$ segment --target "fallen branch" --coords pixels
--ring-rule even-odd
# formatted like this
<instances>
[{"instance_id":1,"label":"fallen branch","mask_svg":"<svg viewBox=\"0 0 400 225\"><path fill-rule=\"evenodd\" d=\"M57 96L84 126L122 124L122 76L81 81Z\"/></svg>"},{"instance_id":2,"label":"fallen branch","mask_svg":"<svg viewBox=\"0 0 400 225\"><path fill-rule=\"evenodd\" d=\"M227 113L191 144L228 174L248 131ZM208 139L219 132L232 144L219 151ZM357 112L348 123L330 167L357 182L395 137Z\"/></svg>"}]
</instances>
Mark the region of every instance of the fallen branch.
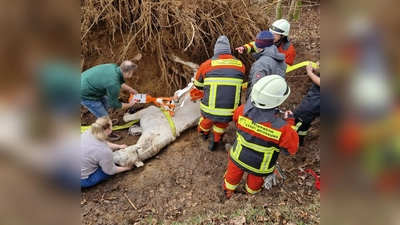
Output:
<instances>
[{"instance_id":1,"label":"fallen branch","mask_svg":"<svg viewBox=\"0 0 400 225\"><path fill-rule=\"evenodd\" d=\"M137 208L126 194L125 192L124 195L127 199L132 207L136 210L137 210Z\"/></svg>"},{"instance_id":2,"label":"fallen branch","mask_svg":"<svg viewBox=\"0 0 400 225\"><path fill-rule=\"evenodd\" d=\"M298 169L302 170L303 168L304 167L310 165L311 165L315 162L308 162L296 168L293 168L290 170L287 171L290 172L294 170Z\"/></svg>"},{"instance_id":3,"label":"fallen branch","mask_svg":"<svg viewBox=\"0 0 400 225\"><path fill-rule=\"evenodd\" d=\"M280 164L278 165L284 170L282 171L287 172L294 178L298 177L293 173L292 174L291 170L287 170L285 167Z\"/></svg>"}]
</instances>

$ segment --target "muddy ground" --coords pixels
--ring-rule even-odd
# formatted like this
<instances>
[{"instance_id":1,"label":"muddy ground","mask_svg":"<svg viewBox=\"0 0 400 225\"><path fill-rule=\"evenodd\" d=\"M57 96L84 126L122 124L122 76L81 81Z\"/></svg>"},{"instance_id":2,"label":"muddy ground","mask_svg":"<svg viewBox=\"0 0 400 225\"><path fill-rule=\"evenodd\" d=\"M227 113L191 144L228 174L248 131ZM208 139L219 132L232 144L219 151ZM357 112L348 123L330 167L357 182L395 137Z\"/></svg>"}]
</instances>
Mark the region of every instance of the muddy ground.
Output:
<instances>
[{"instance_id":1,"label":"muddy ground","mask_svg":"<svg viewBox=\"0 0 400 225\"><path fill-rule=\"evenodd\" d=\"M81 190L81 224L173 224L177 222L185 224L243 224L241 219L245 218L246 224L319 224L320 218L320 194L314 185L315 177L300 172L306 169L311 169L320 175L320 120L316 119L309 130L304 147L300 147L295 156L286 156L280 155L279 161L288 179L279 181L279 185L270 190L264 190L259 194L252 196L245 194L242 180L237 193L228 201L220 190L227 164L227 153L224 148L225 143L233 143L235 135L235 126L231 123L226 131L224 139L215 152L207 151L208 141L202 140L194 127L186 131L173 143L166 147L156 156L146 161L144 167L138 168L116 175L96 186ZM298 53L295 63L310 60L319 61L319 9L304 9L300 20L292 22L291 38ZM157 83L158 76L157 63L151 56L145 56L137 62L141 68L138 73L140 77L146 79L133 79L126 82L141 92L157 96L152 90ZM291 96L280 108L293 110L305 95L312 82L308 78L304 69L300 69L287 75L287 79L292 90ZM134 145L139 138L128 134L127 130L115 131L124 138L115 143ZM82 107L82 125L88 125L96 119ZM110 117L119 119L119 125L123 124L122 116L126 111L110 111ZM88 67L104 62L104 59L85 59ZM127 100L127 93L121 93L121 100ZM250 219L249 214L255 215ZM130 204L129 199L134 205Z\"/></svg>"}]
</instances>

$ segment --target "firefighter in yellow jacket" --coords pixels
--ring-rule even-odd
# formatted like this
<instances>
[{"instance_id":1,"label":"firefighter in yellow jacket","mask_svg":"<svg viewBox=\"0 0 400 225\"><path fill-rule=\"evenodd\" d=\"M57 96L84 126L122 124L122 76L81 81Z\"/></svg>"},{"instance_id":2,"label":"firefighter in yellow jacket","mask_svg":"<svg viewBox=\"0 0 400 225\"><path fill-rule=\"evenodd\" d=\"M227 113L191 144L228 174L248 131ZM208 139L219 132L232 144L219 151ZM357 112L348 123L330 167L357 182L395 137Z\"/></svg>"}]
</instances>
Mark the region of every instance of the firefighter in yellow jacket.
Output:
<instances>
[{"instance_id":1,"label":"firefighter in yellow jacket","mask_svg":"<svg viewBox=\"0 0 400 225\"><path fill-rule=\"evenodd\" d=\"M284 78L278 75L270 75L260 79L253 87L249 101L237 108L234 113L233 120L236 124L237 128L236 139L229 153L228 167L225 176L224 182L222 186L226 197L230 198L241 181L244 172L248 173L245 189L247 193L252 194L258 193L261 189L264 181L263 177L273 175L276 163L280 152L293 155L297 152L299 141L298 135L294 129L294 117L291 111L286 111L283 119L275 114L275 108L282 104L285 99L289 96L290 90Z\"/></svg>"},{"instance_id":2,"label":"firefighter in yellow jacket","mask_svg":"<svg viewBox=\"0 0 400 225\"><path fill-rule=\"evenodd\" d=\"M245 71L245 67L242 62L231 55L231 50L228 38L225 36L220 36L215 44L213 57L201 64L195 77L194 83L197 89L204 90L204 96L201 101L200 105L201 111L201 117L197 128L204 140L207 140L212 130L210 138L209 150L214 151L221 140L226 128L232 120L233 111L239 106L241 97L241 84L242 86Z\"/></svg>"}]
</instances>

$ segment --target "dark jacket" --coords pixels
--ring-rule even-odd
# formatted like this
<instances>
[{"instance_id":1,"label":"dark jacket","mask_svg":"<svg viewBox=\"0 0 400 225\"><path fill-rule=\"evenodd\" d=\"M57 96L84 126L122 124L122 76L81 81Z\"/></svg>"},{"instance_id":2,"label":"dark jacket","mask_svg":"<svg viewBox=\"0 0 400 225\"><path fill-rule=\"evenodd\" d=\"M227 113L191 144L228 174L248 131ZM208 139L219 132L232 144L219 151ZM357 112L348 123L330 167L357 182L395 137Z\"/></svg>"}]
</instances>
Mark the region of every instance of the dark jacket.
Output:
<instances>
[{"instance_id":1,"label":"dark jacket","mask_svg":"<svg viewBox=\"0 0 400 225\"><path fill-rule=\"evenodd\" d=\"M91 68L81 73L81 99L88 100L96 101L100 100L103 96L107 95L110 108L121 108L122 104L118 100L120 90L122 85L125 81L122 73L118 65L114 64L103 64Z\"/></svg>"},{"instance_id":2,"label":"dark jacket","mask_svg":"<svg viewBox=\"0 0 400 225\"><path fill-rule=\"evenodd\" d=\"M248 82L248 88L246 96L246 101L250 94L253 85L260 79L265 76L272 75L279 75L285 78L287 66L285 62L285 54L279 53L277 47L273 45L273 46L265 48L260 54L260 58L254 62L250 70Z\"/></svg>"},{"instance_id":3,"label":"dark jacket","mask_svg":"<svg viewBox=\"0 0 400 225\"><path fill-rule=\"evenodd\" d=\"M264 176L273 172L280 152L284 152L293 155L297 152L298 148L299 140L297 133L292 127L294 124L294 117L284 120L276 115L274 109L258 109L249 101L244 105L242 105L235 110L233 120L236 123L237 129L236 139L230 152L230 159L240 168L247 172L255 175Z\"/></svg>"},{"instance_id":4,"label":"dark jacket","mask_svg":"<svg viewBox=\"0 0 400 225\"><path fill-rule=\"evenodd\" d=\"M230 54L223 54L219 55L215 55L200 66L196 74L194 82L197 89L204 89L204 96L200 104L201 111L203 116L215 122L228 122L232 121L233 111L237 108L240 103L241 86L242 86L245 70L245 65Z\"/></svg>"},{"instance_id":5,"label":"dark jacket","mask_svg":"<svg viewBox=\"0 0 400 225\"><path fill-rule=\"evenodd\" d=\"M295 117L304 123L310 123L315 119L320 116L320 88L317 84L313 84L308 91L306 95L300 104L293 113Z\"/></svg>"}]
</instances>

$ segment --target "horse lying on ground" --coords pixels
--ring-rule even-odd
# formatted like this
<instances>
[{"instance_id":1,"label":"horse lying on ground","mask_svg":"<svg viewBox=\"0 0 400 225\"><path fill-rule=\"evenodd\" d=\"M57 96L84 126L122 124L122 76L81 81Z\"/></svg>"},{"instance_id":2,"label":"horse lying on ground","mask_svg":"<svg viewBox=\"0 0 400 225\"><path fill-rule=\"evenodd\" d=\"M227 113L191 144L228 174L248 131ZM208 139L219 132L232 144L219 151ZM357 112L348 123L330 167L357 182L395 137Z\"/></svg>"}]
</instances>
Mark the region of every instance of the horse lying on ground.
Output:
<instances>
[{"instance_id":1,"label":"horse lying on ground","mask_svg":"<svg viewBox=\"0 0 400 225\"><path fill-rule=\"evenodd\" d=\"M143 161L157 154L161 149L174 141L184 131L197 125L198 120L200 117L200 110L199 101L191 101L190 95L186 94L180 107L176 111L173 117L170 117L172 120L175 127L175 134L171 125L163 111L158 107L152 105L133 114L124 114L123 121L128 122L134 120L140 120L141 127L137 128L132 128L129 132L138 133L142 133L136 144L114 152L113 155L115 163L121 166L134 165L137 167L143 166Z\"/></svg>"}]
</instances>

